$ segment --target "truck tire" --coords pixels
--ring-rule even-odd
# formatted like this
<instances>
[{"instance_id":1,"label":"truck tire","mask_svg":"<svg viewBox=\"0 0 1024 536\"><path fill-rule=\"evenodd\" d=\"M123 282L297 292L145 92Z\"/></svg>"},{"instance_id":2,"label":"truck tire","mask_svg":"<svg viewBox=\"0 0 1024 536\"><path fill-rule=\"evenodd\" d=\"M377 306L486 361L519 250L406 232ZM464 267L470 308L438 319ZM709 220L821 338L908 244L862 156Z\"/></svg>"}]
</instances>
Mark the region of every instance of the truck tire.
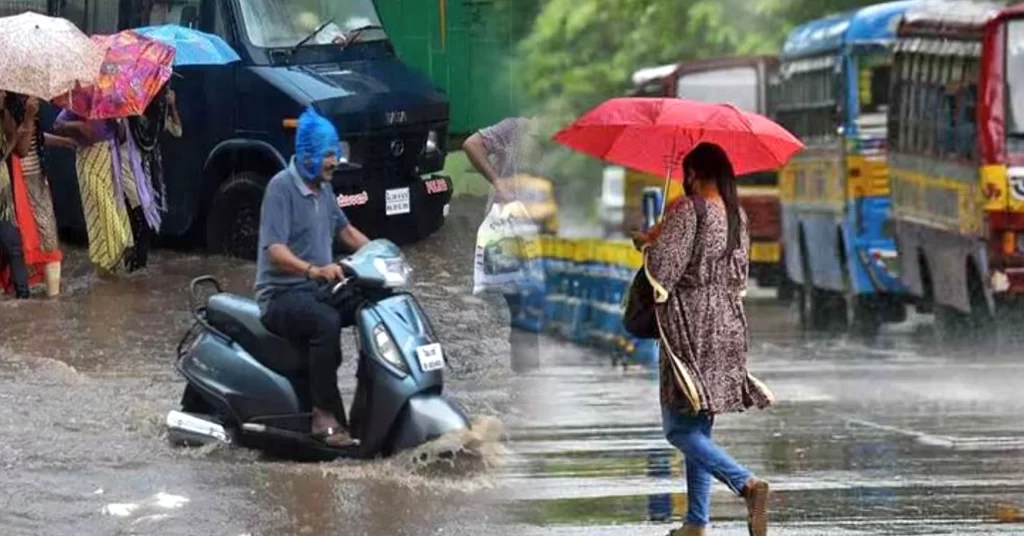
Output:
<instances>
[{"instance_id":1,"label":"truck tire","mask_svg":"<svg viewBox=\"0 0 1024 536\"><path fill-rule=\"evenodd\" d=\"M257 172L243 171L232 175L219 187L213 199L207 219L207 246L210 252L248 260L256 260L260 213L266 178Z\"/></svg>"}]
</instances>

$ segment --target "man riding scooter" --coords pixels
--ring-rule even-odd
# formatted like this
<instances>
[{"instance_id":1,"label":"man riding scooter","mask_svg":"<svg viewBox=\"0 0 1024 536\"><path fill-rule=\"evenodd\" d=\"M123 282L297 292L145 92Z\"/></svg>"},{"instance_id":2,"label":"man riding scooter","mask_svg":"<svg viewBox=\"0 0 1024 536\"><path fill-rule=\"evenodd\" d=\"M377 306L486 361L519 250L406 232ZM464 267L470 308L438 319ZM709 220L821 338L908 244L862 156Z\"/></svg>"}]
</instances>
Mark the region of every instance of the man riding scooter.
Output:
<instances>
[{"instance_id":1,"label":"man riding scooter","mask_svg":"<svg viewBox=\"0 0 1024 536\"><path fill-rule=\"evenodd\" d=\"M343 402L337 387L337 371L342 359L339 337L343 319L337 309L319 300L316 291L324 283L340 280L343 276L341 267L333 262L332 246L335 236L351 250L357 250L368 242L367 237L350 223L337 203L330 181L340 161L341 143L334 126L312 108L307 108L297 123L295 155L289 165L270 180L265 191L261 211L255 291L263 323L270 331L297 344L308 344L313 436L331 447L345 447L353 443L348 430Z\"/></svg>"}]
</instances>

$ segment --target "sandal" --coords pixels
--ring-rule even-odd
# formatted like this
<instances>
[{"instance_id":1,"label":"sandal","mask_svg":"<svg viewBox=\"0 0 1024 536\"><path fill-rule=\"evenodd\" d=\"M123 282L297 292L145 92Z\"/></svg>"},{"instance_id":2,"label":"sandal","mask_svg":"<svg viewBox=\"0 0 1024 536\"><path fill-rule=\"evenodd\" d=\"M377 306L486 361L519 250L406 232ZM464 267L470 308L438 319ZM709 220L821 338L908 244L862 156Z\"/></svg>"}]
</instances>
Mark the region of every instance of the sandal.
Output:
<instances>
[{"instance_id":1,"label":"sandal","mask_svg":"<svg viewBox=\"0 0 1024 536\"><path fill-rule=\"evenodd\" d=\"M360 443L350 436L349 432L343 428L328 427L321 431L312 433L311 437L329 447L338 448L342 448L355 446Z\"/></svg>"}]
</instances>

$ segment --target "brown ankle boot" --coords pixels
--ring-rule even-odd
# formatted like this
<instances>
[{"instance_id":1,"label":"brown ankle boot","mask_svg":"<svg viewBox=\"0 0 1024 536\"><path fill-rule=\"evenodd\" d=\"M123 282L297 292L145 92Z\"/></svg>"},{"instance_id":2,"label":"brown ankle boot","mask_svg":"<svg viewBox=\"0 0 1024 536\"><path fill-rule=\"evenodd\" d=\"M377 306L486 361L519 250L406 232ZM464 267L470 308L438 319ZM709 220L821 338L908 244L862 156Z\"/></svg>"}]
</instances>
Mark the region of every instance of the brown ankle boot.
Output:
<instances>
[{"instance_id":1,"label":"brown ankle boot","mask_svg":"<svg viewBox=\"0 0 1024 536\"><path fill-rule=\"evenodd\" d=\"M767 514L769 487L767 483L756 478L750 478L746 484L743 491L743 495L748 509L748 530L750 536L766 536L768 523Z\"/></svg>"},{"instance_id":2,"label":"brown ankle boot","mask_svg":"<svg viewBox=\"0 0 1024 536\"><path fill-rule=\"evenodd\" d=\"M674 530L669 533L669 536L705 536L706 534L705 527L701 526L689 525L684 525L682 528Z\"/></svg>"}]
</instances>

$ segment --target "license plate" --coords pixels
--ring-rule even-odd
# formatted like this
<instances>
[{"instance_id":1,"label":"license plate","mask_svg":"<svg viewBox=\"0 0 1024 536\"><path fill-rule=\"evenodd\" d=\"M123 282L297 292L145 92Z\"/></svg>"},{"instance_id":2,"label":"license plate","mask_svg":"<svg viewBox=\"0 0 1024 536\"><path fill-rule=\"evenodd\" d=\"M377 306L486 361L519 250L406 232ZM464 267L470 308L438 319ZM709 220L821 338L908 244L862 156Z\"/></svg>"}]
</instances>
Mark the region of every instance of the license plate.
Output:
<instances>
[{"instance_id":1,"label":"license plate","mask_svg":"<svg viewBox=\"0 0 1024 536\"><path fill-rule=\"evenodd\" d=\"M386 215L389 216L403 214L407 214L411 212L410 201L410 191L407 186L406 188L390 189L385 191L385 197Z\"/></svg>"},{"instance_id":2,"label":"license plate","mask_svg":"<svg viewBox=\"0 0 1024 536\"><path fill-rule=\"evenodd\" d=\"M418 347L416 351L422 372L428 372L444 368L444 359L441 344L434 343Z\"/></svg>"},{"instance_id":3,"label":"license plate","mask_svg":"<svg viewBox=\"0 0 1024 536\"><path fill-rule=\"evenodd\" d=\"M779 244L775 242L753 242L751 246L750 261L760 263L774 263L779 261L781 256Z\"/></svg>"}]
</instances>

